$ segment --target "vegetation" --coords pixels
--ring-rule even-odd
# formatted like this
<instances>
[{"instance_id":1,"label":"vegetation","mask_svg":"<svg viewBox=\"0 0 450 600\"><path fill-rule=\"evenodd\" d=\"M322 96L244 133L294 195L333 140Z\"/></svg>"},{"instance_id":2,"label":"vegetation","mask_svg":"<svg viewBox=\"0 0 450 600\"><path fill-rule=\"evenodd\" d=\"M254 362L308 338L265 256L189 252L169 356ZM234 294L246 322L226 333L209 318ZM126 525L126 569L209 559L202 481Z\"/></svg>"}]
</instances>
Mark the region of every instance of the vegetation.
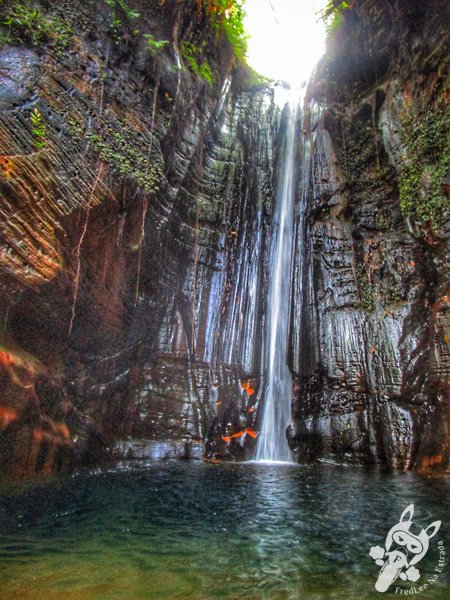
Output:
<instances>
[{"instance_id":1,"label":"vegetation","mask_svg":"<svg viewBox=\"0 0 450 600\"><path fill-rule=\"evenodd\" d=\"M234 51L236 58L241 61L245 59L247 48L247 37L245 33L243 20L244 16L243 4L243 0L236 0L232 1L228 0L215 0L208 2L217 8L211 9L209 13L216 28L223 30Z\"/></svg>"},{"instance_id":2,"label":"vegetation","mask_svg":"<svg viewBox=\"0 0 450 600\"><path fill-rule=\"evenodd\" d=\"M114 10L117 15L120 9L128 20L132 20L140 18L140 13L135 10L130 8L124 0L105 0L105 3L109 6L114 9ZM120 19L116 19L120 22L117 24L121 23Z\"/></svg>"},{"instance_id":3,"label":"vegetation","mask_svg":"<svg viewBox=\"0 0 450 600\"><path fill-rule=\"evenodd\" d=\"M269 84L271 80L268 78L262 75L248 65L243 63L242 63L235 69L234 76L234 80L239 89L244 90L248 90L260 88Z\"/></svg>"},{"instance_id":4,"label":"vegetation","mask_svg":"<svg viewBox=\"0 0 450 600\"><path fill-rule=\"evenodd\" d=\"M447 200L443 192L443 186L450 159L450 135L449 118L445 110L429 108L421 112L412 109L405 113L401 121L402 128L400 134L405 150L404 162L399 174L400 207L404 216L411 217L419 224L429 223L434 229L439 227L443 222L448 205Z\"/></svg>"},{"instance_id":5,"label":"vegetation","mask_svg":"<svg viewBox=\"0 0 450 600\"><path fill-rule=\"evenodd\" d=\"M196 31L191 31L181 45L181 53L189 69L196 75L202 77L210 87L214 81L213 69L208 58L208 47L223 36L229 41L237 60L244 62L247 46L243 22L244 12L243 8L244 0L195 0L197 22L202 26ZM0 0L0 5L4 5L4 19L0 23L0 44L28 44L34 46L46 44L55 49L58 54L67 49L74 37L73 27L67 19L63 19L61 11L56 3L41 4L32 0L13 0L4 2ZM137 22L141 15L124 0L103 0L109 9L107 17L111 34L118 45L123 38L121 31L126 22ZM154 58L171 42L167 40L158 40L151 34L144 34L150 55ZM137 35L140 31L136 29L132 32ZM181 3L187 0L176 0ZM160 0L161 5L166 0Z\"/></svg>"},{"instance_id":6,"label":"vegetation","mask_svg":"<svg viewBox=\"0 0 450 600\"><path fill-rule=\"evenodd\" d=\"M326 31L329 34L339 28L343 21L343 12L350 8L350 4L348 2L339 0L329 0L327 4L322 13L321 17L324 22Z\"/></svg>"},{"instance_id":7,"label":"vegetation","mask_svg":"<svg viewBox=\"0 0 450 600\"><path fill-rule=\"evenodd\" d=\"M210 86L213 84L214 78L210 65L204 55L205 51L206 43L204 42L199 46L191 42L183 42L181 48L182 55L188 64L189 67L194 74L202 77Z\"/></svg>"},{"instance_id":8,"label":"vegetation","mask_svg":"<svg viewBox=\"0 0 450 600\"><path fill-rule=\"evenodd\" d=\"M247 47L243 21L244 14L243 7L243 0L196 0L198 21L206 22L206 28L202 28L206 35L202 35L202 42L197 41L195 32L191 32L188 38L181 43L181 53L189 68L195 75L200 76L211 86L214 81L214 75L210 63L206 57L208 42L212 38L224 35L230 44L237 60L243 62L245 58Z\"/></svg>"},{"instance_id":9,"label":"vegetation","mask_svg":"<svg viewBox=\"0 0 450 600\"><path fill-rule=\"evenodd\" d=\"M72 29L68 23L60 17L44 11L39 7L37 7L30 0L21 2L13 2L8 6L5 17L1 23L3 30L0 37L0 44L27 43L37 46L43 43L47 43L60 51L66 49L71 42L73 37L73 33Z\"/></svg>"},{"instance_id":10,"label":"vegetation","mask_svg":"<svg viewBox=\"0 0 450 600\"><path fill-rule=\"evenodd\" d=\"M217 32L223 32L230 43L237 59L241 61L245 59L247 48L247 37L245 33L244 25L243 21L245 12L243 8L244 0L197 0L197 14L205 14L211 25Z\"/></svg>"},{"instance_id":11,"label":"vegetation","mask_svg":"<svg viewBox=\"0 0 450 600\"><path fill-rule=\"evenodd\" d=\"M104 127L100 127L97 132L89 133L86 137L93 145L101 160L109 164L120 176L132 179L147 192L154 192L159 190L159 186L162 176L162 166L153 157L149 157L147 152L140 148L140 141L126 125L120 126L119 124L105 123ZM73 126L73 135L78 138L79 132Z\"/></svg>"},{"instance_id":12,"label":"vegetation","mask_svg":"<svg viewBox=\"0 0 450 600\"><path fill-rule=\"evenodd\" d=\"M130 8L124 0L104 0L107 5L112 9L112 13L109 19L109 27L116 44L119 44L121 39L120 29L122 25L123 18L129 21L135 20L140 17L140 12Z\"/></svg>"},{"instance_id":13,"label":"vegetation","mask_svg":"<svg viewBox=\"0 0 450 600\"><path fill-rule=\"evenodd\" d=\"M372 138L366 130L357 137L346 139L346 145L343 151L342 160L344 172L348 181L352 186L357 187L361 182L361 176L367 166L373 155L373 145ZM367 181L364 181L364 185L367 190Z\"/></svg>"},{"instance_id":14,"label":"vegetation","mask_svg":"<svg viewBox=\"0 0 450 600\"><path fill-rule=\"evenodd\" d=\"M147 46L152 56L155 57L170 43L168 40L156 40L152 34L144 34L144 38L147 42Z\"/></svg>"},{"instance_id":15,"label":"vegetation","mask_svg":"<svg viewBox=\"0 0 450 600\"><path fill-rule=\"evenodd\" d=\"M370 312L374 311L375 305L373 291L372 287L368 279L366 271L363 265L360 264L356 266L356 274L358 290L362 307L365 311Z\"/></svg>"},{"instance_id":16,"label":"vegetation","mask_svg":"<svg viewBox=\"0 0 450 600\"><path fill-rule=\"evenodd\" d=\"M42 115L36 107L31 114L30 119L32 126L32 133L34 137L34 144L37 149L42 149L46 144L45 137L46 133L46 129L43 119Z\"/></svg>"}]
</instances>

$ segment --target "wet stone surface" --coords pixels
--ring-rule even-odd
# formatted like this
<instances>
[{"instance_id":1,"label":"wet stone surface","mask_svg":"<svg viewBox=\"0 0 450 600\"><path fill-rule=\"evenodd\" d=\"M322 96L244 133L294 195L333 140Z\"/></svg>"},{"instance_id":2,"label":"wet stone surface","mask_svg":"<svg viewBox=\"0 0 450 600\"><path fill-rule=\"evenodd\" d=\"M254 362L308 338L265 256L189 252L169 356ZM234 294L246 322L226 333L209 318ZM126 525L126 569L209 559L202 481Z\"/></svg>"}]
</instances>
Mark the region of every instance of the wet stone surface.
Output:
<instances>
[{"instance_id":1,"label":"wet stone surface","mask_svg":"<svg viewBox=\"0 0 450 600\"><path fill-rule=\"evenodd\" d=\"M74 33L64 58L44 43L37 48L10 45L0 49L0 140L0 269L0 393L0 430L1 470L26 476L36 472L50 473L107 458L114 446L122 452L131 438L137 449L151 442L175 447L187 437L203 448L207 460L230 461L253 456L265 386L261 357L264 351L274 191L282 159L279 145L287 120L273 99L279 85L241 85L226 47L216 42L208 51L217 71L214 86L177 65L179 38L153 59L131 31L114 43L103 11L92 18L92 4L83 2L70 7L67 16ZM401 213L398 190L402 159L402 115L406 108L443 103L446 89L438 70L444 54L445 20L413 3L421 30L410 28L410 13L389 16L391 7L380 7L380 20L368 18L363 2L357 2L354 23L319 68L298 125L295 249L288 364L294 376L293 419L287 435L299 461L323 459L375 464L390 468L443 471L447 466L450 356L449 331L448 231L414 223ZM200 26L188 3L165 3L156 10L151 3L142 8L145 31L161 41ZM45 127L44 146L37 147L30 114L37 109ZM44 10L62 11L59 3Z\"/></svg>"}]
</instances>

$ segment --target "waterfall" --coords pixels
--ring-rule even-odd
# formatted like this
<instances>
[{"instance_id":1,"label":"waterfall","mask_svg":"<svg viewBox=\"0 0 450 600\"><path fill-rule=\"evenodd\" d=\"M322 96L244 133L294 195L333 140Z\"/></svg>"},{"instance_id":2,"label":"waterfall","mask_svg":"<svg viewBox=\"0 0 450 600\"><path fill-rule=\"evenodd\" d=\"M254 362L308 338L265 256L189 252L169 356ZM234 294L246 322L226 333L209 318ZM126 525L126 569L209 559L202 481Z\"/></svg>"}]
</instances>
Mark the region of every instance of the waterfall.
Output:
<instances>
[{"instance_id":1,"label":"waterfall","mask_svg":"<svg viewBox=\"0 0 450 600\"><path fill-rule=\"evenodd\" d=\"M292 378L287 365L291 287L291 277L293 246L294 210L295 150L295 140L296 120L298 99L290 101L288 123L285 135L283 161L275 198L275 207L272 226L272 243L270 265L270 279L266 321L267 325L264 364L265 378L262 421L256 452L256 461L273 461L294 462L286 439L286 429L291 419Z\"/></svg>"}]
</instances>

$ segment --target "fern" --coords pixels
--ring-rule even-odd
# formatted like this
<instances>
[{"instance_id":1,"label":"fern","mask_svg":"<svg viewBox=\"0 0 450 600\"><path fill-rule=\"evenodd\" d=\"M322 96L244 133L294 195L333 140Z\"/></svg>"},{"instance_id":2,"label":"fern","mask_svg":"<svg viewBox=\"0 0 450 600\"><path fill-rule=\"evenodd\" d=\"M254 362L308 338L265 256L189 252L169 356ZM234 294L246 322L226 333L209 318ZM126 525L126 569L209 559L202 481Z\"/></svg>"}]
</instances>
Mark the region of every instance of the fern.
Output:
<instances>
[{"instance_id":1,"label":"fern","mask_svg":"<svg viewBox=\"0 0 450 600\"><path fill-rule=\"evenodd\" d=\"M148 49L153 56L155 56L161 52L170 42L167 40L156 40L152 34L144 34L144 39L146 40Z\"/></svg>"},{"instance_id":2,"label":"fern","mask_svg":"<svg viewBox=\"0 0 450 600\"><path fill-rule=\"evenodd\" d=\"M34 142L34 146L39 149L43 148L46 144L45 137L46 133L46 129L43 119L42 115L36 107L31 114L30 119L32 126L32 133L35 137Z\"/></svg>"}]
</instances>

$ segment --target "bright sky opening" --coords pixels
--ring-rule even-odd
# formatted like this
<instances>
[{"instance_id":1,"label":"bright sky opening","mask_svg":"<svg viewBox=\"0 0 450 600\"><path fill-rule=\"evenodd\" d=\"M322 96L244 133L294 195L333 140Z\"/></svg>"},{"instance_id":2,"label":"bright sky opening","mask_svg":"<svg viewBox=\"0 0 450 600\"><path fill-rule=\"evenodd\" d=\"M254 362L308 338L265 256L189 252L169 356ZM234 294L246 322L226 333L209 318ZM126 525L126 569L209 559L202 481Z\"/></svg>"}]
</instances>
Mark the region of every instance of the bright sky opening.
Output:
<instances>
[{"instance_id":1,"label":"bright sky opening","mask_svg":"<svg viewBox=\"0 0 450 600\"><path fill-rule=\"evenodd\" d=\"M274 79L281 79L299 87L303 82L308 80L315 66L325 51L325 31L323 22L318 18L327 0L246 0L244 7L247 14L245 21L246 28L249 35L247 60L248 64L261 74Z\"/></svg>"}]
</instances>

